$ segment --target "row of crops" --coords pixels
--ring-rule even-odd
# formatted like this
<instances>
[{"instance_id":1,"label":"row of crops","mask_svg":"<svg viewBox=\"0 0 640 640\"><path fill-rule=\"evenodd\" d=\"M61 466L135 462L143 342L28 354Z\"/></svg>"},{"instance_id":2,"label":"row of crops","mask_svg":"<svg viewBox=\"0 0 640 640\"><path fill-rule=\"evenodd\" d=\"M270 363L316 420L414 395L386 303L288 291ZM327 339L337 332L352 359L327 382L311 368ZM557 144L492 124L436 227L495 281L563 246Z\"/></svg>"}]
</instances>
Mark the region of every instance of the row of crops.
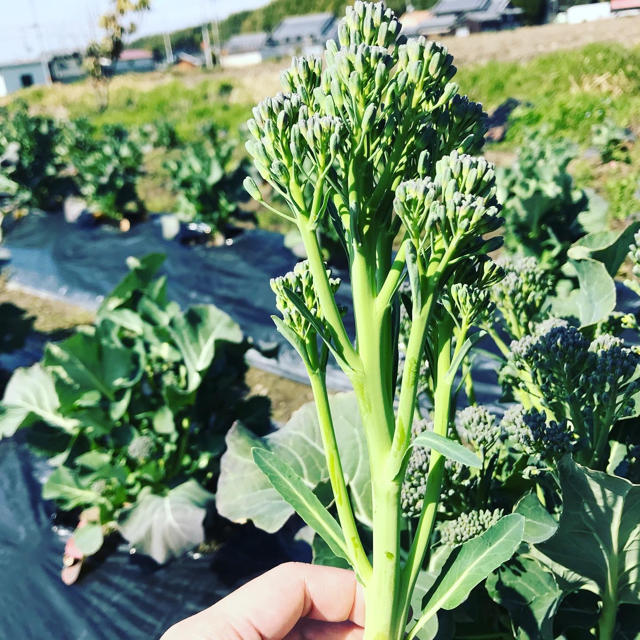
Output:
<instances>
[{"instance_id":1,"label":"row of crops","mask_svg":"<svg viewBox=\"0 0 640 640\"><path fill-rule=\"evenodd\" d=\"M213 125L203 127L198 142L188 144L179 139L173 126L164 120L130 130L118 125L93 126L87 119L57 120L47 116L29 114L27 103L17 102L0 109L0 215L10 213L19 215L33 208L53 212L61 211L67 198L75 196L83 199L87 210L98 219L117 222L124 220L134 222L143 218L147 208L140 194L140 185L148 172L145 167L145 158L159 154L164 157L160 168L176 207L175 213L184 221L205 223L211 233L224 233L232 214L237 213L239 199L245 199L241 184L245 173L241 162L233 157L235 145L227 139L226 132Z\"/></svg>"},{"instance_id":2,"label":"row of crops","mask_svg":"<svg viewBox=\"0 0 640 640\"><path fill-rule=\"evenodd\" d=\"M82 194L90 211L108 218L138 218L144 210L136 189L145 154L161 149L182 216L221 229L238 207L241 183L253 198L297 226L309 256L291 273L272 281L278 309L277 327L304 360L316 398L274 431L263 401L247 397L245 353L249 345L237 323L210 304L181 309L169 296L159 253L128 260L129 273L101 303L92 326L80 327L66 340L48 344L41 362L13 372L0 405L0 435L8 438L20 431L32 449L53 466L42 492L78 523L67 549L68 579L115 534L161 564L217 535L207 527L206 514L213 504L219 516L276 533L298 513L307 524L297 535L309 543L315 563L354 567L362 581L376 580L376 562L395 561L412 585L368 581L369 599L390 613L403 597L410 638L638 638L640 579L640 221L609 229L605 202L577 186L569 168L579 149L534 130L512 163L496 170L479 155L485 130L478 105L456 95L450 57L422 41L397 54L397 20L366 4L350 14L346 32L364 51L346 49L327 58L336 86L326 87L313 63L295 63L286 77L297 99L269 99L255 109L247 148L259 171L251 178L235 147L215 127L202 132L201 141L186 145L167 124L135 131L32 116L24 104L8 108L0 122L1 188L6 214L32 208L57 210L66 195ZM600 163L629 162L636 144L627 130L608 123L593 131ZM374 426L407 410L406 446L395 466L365 462L385 460ZM396 553L375 551L384 524L373 505L389 486L397 486ZM345 312L332 298L341 285L336 273L351 274L357 342L346 331ZM325 368L332 357L353 383L354 392L328 395ZM393 72L363 54L371 37L389 47L400 70ZM344 95L361 93L375 108L357 109ZM407 84L418 83L429 99L413 101ZM416 561L416 538L425 545L425 557ZM359 176L349 191L342 188L351 174ZM426 517L434 528L423 538ZM343 480L336 477L336 449Z\"/></svg>"}]
</instances>

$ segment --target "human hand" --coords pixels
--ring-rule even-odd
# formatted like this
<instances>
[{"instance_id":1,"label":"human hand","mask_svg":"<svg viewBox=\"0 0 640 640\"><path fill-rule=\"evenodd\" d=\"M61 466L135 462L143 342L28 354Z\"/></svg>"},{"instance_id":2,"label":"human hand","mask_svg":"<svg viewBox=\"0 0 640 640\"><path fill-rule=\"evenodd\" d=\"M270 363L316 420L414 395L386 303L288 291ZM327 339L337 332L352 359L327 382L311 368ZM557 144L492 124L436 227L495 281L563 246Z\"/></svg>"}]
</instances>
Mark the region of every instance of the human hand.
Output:
<instances>
[{"instance_id":1,"label":"human hand","mask_svg":"<svg viewBox=\"0 0 640 640\"><path fill-rule=\"evenodd\" d=\"M244 585L211 607L174 625L162 636L161 640L359 640L363 637L364 615L364 598L362 588L357 582L354 573L343 569L298 563L285 563L273 569Z\"/></svg>"}]
</instances>

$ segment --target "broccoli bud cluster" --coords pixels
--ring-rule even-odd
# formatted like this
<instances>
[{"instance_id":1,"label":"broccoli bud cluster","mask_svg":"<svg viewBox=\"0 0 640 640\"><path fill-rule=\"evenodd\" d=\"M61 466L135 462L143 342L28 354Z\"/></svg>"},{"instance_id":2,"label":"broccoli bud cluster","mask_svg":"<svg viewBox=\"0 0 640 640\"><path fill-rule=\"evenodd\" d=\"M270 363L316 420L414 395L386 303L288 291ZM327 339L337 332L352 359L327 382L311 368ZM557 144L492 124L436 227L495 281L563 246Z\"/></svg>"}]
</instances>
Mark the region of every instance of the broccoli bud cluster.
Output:
<instances>
[{"instance_id":1,"label":"broccoli bud cluster","mask_svg":"<svg viewBox=\"0 0 640 640\"><path fill-rule=\"evenodd\" d=\"M446 521L440 524L438 528L441 544L448 546L457 546L471 539L480 535L492 526L503 516L503 509L498 509L490 510L486 509L484 510L473 510L469 512L463 513L455 519Z\"/></svg>"},{"instance_id":2,"label":"broccoli bud cluster","mask_svg":"<svg viewBox=\"0 0 640 640\"><path fill-rule=\"evenodd\" d=\"M417 518L421 515L426 488L426 482L429 466L429 452L426 448L417 446L412 448L401 491L401 506L403 515L407 518ZM415 423L412 428L412 439L424 431L433 430L433 422L429 420L423 420Z\"/></svg>"},{"instance_id":3,"label":"broccoli bud cluster","mask_svg":"<svg viewBox=\"0 0 640 640\"><path fill-rule=\"evenodd\" d=\"M511 406L506 410L500 423L501 430L508 440L515 444L522 443L528 434L529 430L524 421L525 408L519 404Z\"/></svg>"},{"instance_id":4,"label":"broccoli bud cluster","mask_svg":"<svg viewBox=\"0 0 640 640\"><path fill-rule=\"evenodd\" d=\"M510 363L507 370L516 373L511 383L517 391L533 399L532 404L547 414L551 420L547 425L543 416L530 413L526 419L542 455L557 455L562 451L574 450L577 445L575 433L586 447L593 447L598 442L607 442L599 435L604 431L608 432L616 421L631 414L635 405L634 397L640 390L638 371L640 357L634 348L627 347L622 339L608 334L601 334L591 342L576 328L563 321L551 319L540 324L534 333L512 343Z\"/></svg>"},{"instance_id":5,"label":"broccoli bud cluster","mask_svg":"<svg viewBox=\"0 0 640 640\"><path fill-rule=\"evenodd\" d=\"M625 285L632 289L637 295L640 295L640 230L634 236L634 241L630 246L628 256L632 263L632 273L635 279L629 279L625 281Z\"/></svg>"},{"instance_id":6,"label":"broccoli bud cluster","mask_svg":"<svg viewBox=\"0 0 640 640\"><path fill-rule=\"evenodd\" d=\"M498 260L498 264L504 271L504 278L492 287L491 291L492 299L499 311L506 328L514 338L520 338L531 332L537 322L543 320L545 304L553 289L553 283L548 271L542 269L534 257L506 256Z\"/></svg>"},{"instance_id":7,"label":"broccoli bud cluster","mask_svg":"<svg viewBox=\"0 0 640 640\"><path fill-rule=\"evenodd\" d=\"M635 484L640 484L640 445L634 445L629 448L625 456L616 467L615 471L615 475L622 477L627 479Z\"/></svg>"},{"instance_id":8,"label":"broccoli bud cluster","mask_svg":"<svg viewBox=\"0 0 640 640\"><path fill-rule=\"evenodd\" d=\"M501 429L494 415L485 407L481 405L472 405L458 412L456 416L456 422L459 434L462 440L471 444L477 452L484 454L496 443L501 434Z\"/></svg>"},{"instance_id":9,"label":"broccoli bud cluster","mask_svg":"<svg viewBox=\"0 0 640 640\"><path fill-rule=\"evenodd\" d=\"M271 279L270 284L272 289L276 295L276 306L282 315L284 324L304 341L313 333L312 324L292 301L290 294L291 291L304 306L311 316L317 319L322 320L319 304L313 284L313 279L309 267L308 261L304 261L297 264L292 271L282 276ZM340 283L339 279L329 277L329 283L333 291L337 291ZM328 270L326 275L330 275Z\"/></svg>"},{"instance_id":10,"label":"broccoli bud cluster","mask_svg":"<svg viewBox=\"0 0 640 640\"><path fill-rule=\"evenodd\" d=\"M128 446L127 451L129 457L140 462L148 460L152 455L154 446L153 439L147 435L138 435L132 439Z\"/></svg>"},{"instance_id":11,"label":"broccoli bud cluster","mask_svg":"<svg viewBox=\"0 0 640 640\"><path fill-rule=\"evenodd\" d=\"M580 440L566 420L548 420L545 414L533 409L522 414L522 420L526 429L522 429L521 442L525 450L538 452L542 458L551 459L559 458L566 453L571 453L576 449Z\"/></svg>"}]
</instances>

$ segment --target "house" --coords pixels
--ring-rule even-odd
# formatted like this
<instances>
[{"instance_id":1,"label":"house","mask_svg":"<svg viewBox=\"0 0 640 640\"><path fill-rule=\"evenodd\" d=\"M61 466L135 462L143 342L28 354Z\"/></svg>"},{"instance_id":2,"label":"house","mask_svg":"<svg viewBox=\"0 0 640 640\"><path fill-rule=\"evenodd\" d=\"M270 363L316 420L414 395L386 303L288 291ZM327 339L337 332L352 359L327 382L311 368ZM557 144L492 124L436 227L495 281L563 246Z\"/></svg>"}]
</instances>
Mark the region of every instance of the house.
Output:
<instances>
[{"instance_id":1,"label":"house","mask_svg":"<svg viewBox=\"0 0 640 640\"><path fill-rule=\"evenodd\" d=\"M175 57L175 68L181 71L191 71L199 69L203 66L204 62L201 56L194 55L180 50Z\"/></svg>"},{"instance_id":2,"label":"house","mask_svg":"<svg viewBox=\"0 0 640 640\"><path fill-rule=\"evenodd\" d=\"M604 2L597 2L597 3L577 5L566 8L566 22L569 24L576 24L609 18L611 17L611 4ZM640 0L637 5L640 7Z\"/></svg>"},{"instance_id":3,"label":"house","mask_svg":"<svg viewBox=\"0 0 640 640\"><path fill-rule=\"evenodd\" d=\"M221 66L226 67L239 67L256 64L272 58L283 57L295 55L307 55L322 54L326 40L337 39L337 21L331 12L320 13L285 17L270 34L262 32L238 34L230 38L223 46L221 52Z\"/></svg>"},{"instance_id":4,"label":"house","mask_svg":"<svg viewBox=\"0 0 640 640\"><path fill-rule=\"evenodd\" d=\"M4 63L0 63L0 98L18 90L32 86L49 84L51 80L47 63L39 59L37 60L27 60Z\"/></svg>"},{"instance_id":5,"label":"house","mask_svg":"<svg viewBox=\"0 0 640 640\"><path fill-rule=\"evenodd\" d=\"M232 36L222 47L220 60L222 68L240 67L258 64L269 57L273 57L266 50L269 44L269 38L266 32L258 32L254 33L245 33Z\"/></svg>"},{"instance_id":6,"label":"house","mask_svg":"<svg viewBox=\"0 0 640 640\"><path fill-rule=\"evenodd\" d=\"M523 9L511 6L510 0L441 0L430 9L431 16L419 16L412 27L410 32L405 33L408 37L415 36L466 34L470 32L497 30L519 26ZM410 14L405 14L400 21L411 20ZM429 12L416 12L424 14Z\"/></svg>"},{"instance_id":7,"label":"house","mask_svg":"<svg viewBox=\"0 0 640 640\"><path fill-rule=\"evenodd\" d=\"M64 83L76 81L86 75L86 71L83 65L83 57L81 53L77 52L67 52L63 53L52 54L48 64L51 78L55 82L60 82Z\"/></svg>"},{"instance_id":8,"label":"house","mask_svg":"<svg viewBox=\"0 0 640 640\"><path fill-rule=\"evenodd\" d=\"M338 23L334 15L329 12L318 13L296 16L291 16L284 18L271 34L271 46L277 47L279 55L306 55L321 54L327 40L336 39Z\"/></svg>"},{"instance_id":9,"label":"house","mask_svg":"<svg viewBox=\"0 0 640 640\"><path fill-rule=\"evenodd\" d=\"M454 33L458 20L456 15L435 16L432 11L426 10L418 10L405 13L400 19L402 26L402 33L408 38L421 36L448 35Z\"/></svg>"},{"instance_id":10,"label":"house","mask_svg":"<svg viewBox=\"0 0 640 640\"><path fill-rule=\"evenodd\" d=\"M610 8L612 13L616 15L636 14L640 13L640 0L610 0Z\"/></svg>"},{"instance_id":11,"label":"house","mask_svg":"<svg viewBox=\"0 0 640 640\"><path fill-rule=\"evenodd\" d=\"M115 73L118 74L133 72L147 72L155 70L156 64L152 52L144 49L124 49L115 64Z\"/></svg>"},{"instance_id":12,"label":"house","mask_svg":"<svg viewBox=\"0 0 640 640\"><path fill-rule=\"evenodd\" d=\"M470 32L491 31L513 28L520 25L521 17L524 9L511 6L510 0L488 0L481 9L477 9L463 14L463 19Z\"/></svg>"}]
</instances>

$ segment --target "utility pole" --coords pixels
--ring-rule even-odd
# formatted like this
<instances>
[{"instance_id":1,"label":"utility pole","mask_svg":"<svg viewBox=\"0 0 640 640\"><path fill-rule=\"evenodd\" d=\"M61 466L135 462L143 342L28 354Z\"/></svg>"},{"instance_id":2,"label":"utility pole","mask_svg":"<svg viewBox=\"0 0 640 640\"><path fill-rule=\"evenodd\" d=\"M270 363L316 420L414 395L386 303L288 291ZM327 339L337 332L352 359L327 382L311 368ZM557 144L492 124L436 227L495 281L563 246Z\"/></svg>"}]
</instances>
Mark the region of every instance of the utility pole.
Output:
<instances>
[{"instance_id":1,"label":"utility pole","mask_svg":"<svg viewBox=\"0 0 640 640\"><path fill-rule=\"evenodd\" d=\"M210 35L208 25L202 25L202 34L206 67L209 69L213 69L213 61L211 48Z\"/></svg>"},{"instance_id":2,"label":"utility pole","mask_svg":"<svg viewBox=\"0 0 640 640\"><path fill-rule=\"evenodd\" d=\"M165 32L164 35L165 56L168 64L172 64L174 59L172 48L170 33Z\"/></svg>"},{"instance_id":3,"label":"utility pole","mask_svg":"<svg viewBox=\"0 0 640 640\"><path fill-rule=\"evenodd\" d=\"M34 22L33 26L38 42L38 47L40 51L39 59L44 78L46 84L51 84L52 80L48 63L46 52L46 44L44 40L44 36L38 18L35 0L31 0L31 6Z\"/></svg>"},{"instance_id":4,"label":"utility pole","mask_svg":"<svg viewBox=\"0 0 640 640\"><path fill-rule=\"evenodd\" d=\"M215 55L216 64L219 64L220 60L221 50L221 44L219 30L218 19L214 18L213 22L211 24L213 43L213 47Z\"/></svg>"}]
</instances>

